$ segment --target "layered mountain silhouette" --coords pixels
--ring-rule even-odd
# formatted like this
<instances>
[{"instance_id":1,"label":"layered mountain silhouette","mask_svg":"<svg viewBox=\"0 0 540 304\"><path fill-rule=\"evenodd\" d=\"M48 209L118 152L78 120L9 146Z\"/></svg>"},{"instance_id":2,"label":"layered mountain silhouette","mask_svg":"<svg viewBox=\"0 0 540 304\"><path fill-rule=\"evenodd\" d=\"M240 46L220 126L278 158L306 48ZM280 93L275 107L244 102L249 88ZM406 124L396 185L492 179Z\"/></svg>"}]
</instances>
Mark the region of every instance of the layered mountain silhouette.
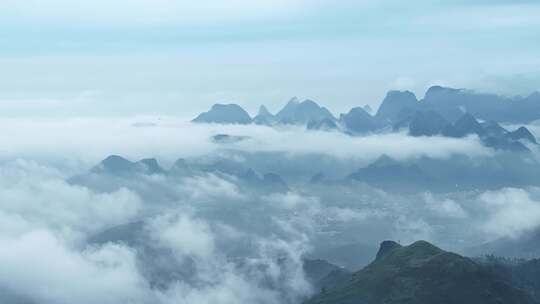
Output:
<instances>
[{"instance_id":1,"label":"layered mountain silhouette","mask_svg":"<svg viewBox=\"0 0 540 304\"><path fill-rule=\"evenodd\" d=\"M416 164L407 164L401 163L385 155L381 155L376 161L364 168L361 168L348 176L348 179L364 182L373 186L384 189L391 189L401 191L415 191L420 188L429 189L433 186L434 178L428 173L423 170Z\"/></svg>"},{"instance_id":2,"label":"layered mountain silhouette","mask_svg":"<svg viewBox=\"0 0 540 304\"><path fill-rule=\"evenodd\" d=\"M253 123L260 125L272 125L275 123L276 119L274 115L269 112L267 108L263 105L261 105L259 109L258 113L253 119Z\"/></svg>"},{"instance_id":3,"label":"layered mountain silhouette","mask_svg":"<svg viewBox=\"0 0 540 304\"><path fill-rule=\"evenodd\" d=\"M384 155L380 157L372 163L356 170L347 176L345 182L358 181L389 192L406 192L429 191L437 192L460 191L465 191L477 189L498 189L502 187L515 187L536 186L540 181L540 176L537 172L540 168L540 163L527 154L515 153L503 153L493 159L473 159L466 156L452 156L447 159L440 159L425 157L408 160L397 160Z\"/></svg>"},{"instance_id":4,"label":"layered mountain silhouette","mask_svg":"<svg viewBox=\"0 0 540 304\"><path fill-rule=\"evenodd\" d=\"M116 155L111 155L103 160L86 174L79 175L69 178L68 183L84 185L107 191L111 191L116 190L120 187L130 188L138 185L137 179L141 177L159 174L167 178L179 178L199 176L207 174L212 174L217 175L225 179L232 179L240 185L250 191L261 193L283 193L289 191L289 186L279 174L268 172L262 174L233 160L225 158L218 158L203 162L191 161L183 159L178 159L169 169L165 169L160 166L156 159L150 158L133 162L123 157ZM240 139L219 136L219 140L227 142L239 140ZM113 178L119 184L115 185L104 182L108 179L101 177Z\"/></svg>"},{"instance_id":5,"label":"layered mountain silhouette","mask_svg":"<svg viewBox=\"0 0 540 304\"><path fill-rule=\"evenodd\" d=\"M382 102L375 116L379 120L388 123L392 124L401 120L415 112L419 107L420 105L416 97L413 92L407 91L389 91L386 96Z\"/></svg>"},{"instance_id":6,"label":"layered mountain silhouette","mask_svg":"<svg viewBox=\"0 0 540 304\"><path fill-rule=\"evenodd\" d=\"M412 136L443 136L447 137L460 138L472 135L476 135L482 140L485 145L495 149L506 150L521 152L529 151L525 144L537 144L536 138L532 134L526 127L520 127L514 131L509 131L496 122L492 121L484 122L479 122L472 114L468 113L463 114L453 123L451 123L435 111L418 111L412 115L402 120L392 127L395 131L408 130L408 134Z\"/></svg>"},{"instance_id":7,"label":"layered mountain silhouette","mask_svg":"<svg viewBox=\"0 0 540 304\"><path fill-rule=\"evenodd\" d=\"M207 112L201 113L199 116L192 120L192 122L201 123L209 123L232 124L248 124L252 122L252 120L248 113L241 107L235 104L216 104Z\"/></svg>"},{"instance_id":8,"label":"layered mountain silhouette","mask_svg":"<svg viewBox=\"0 0 540 304\"><path fill-rule=\"evenodd\" d=\"M540 257L540 229L529 231L517 237L505 237L469 248L465 252L466 254L472 256L480 256L489 255L500 256L510 258L523 258L527 259Z\"/></svg>"},{"instance_id":9,"label":"layered mountain silhouette","mask_svg":"<svg viewBox=\"0 0 540 304\"><path fill-rule=\"evenodd\" d=\"M461 304L468 303L475 304L494 303L519 304L537 303L529 292L513 285L512 281L496 274L488 267L471 259L443 250L425 241L418 241L406 247L391 241L385 241L381 245L375 260L365 268L352 274L349 278L334 286L324 287L320 293L306 303L313 304L360 304L364 303L375 304L411 303L418 304Z\"/></svg>"},{"instance_id":10,"label":"layered mountain silhouette","mask_svg":"<svg viewBox=\"0 0 540 304\"><path fill-rule=\"evenodd\" d=\"M375 131L378 127L378 123L376 119L363 108L358 107L351 109L347 114L341 114L339 121L343 127L345 131L354 134L363 134Z\"/></svg>"},{"instance_id":11,"label":"layered mountain silhouette","mask_svg":"<svg viewBox=\"0 0 540 304\"><path fill-rule=\"evenodd\" d=\"M102 173L114 175L144 174L150 175L153 174L161 174L165 172L165 170L161 168L156 159L153 158L145 159L135 162L130 161L120 156L116 155L111 155L102 161L90 171L93 173Z\"/></svg>"},{"instance_id":12,"label":"layered mountain silhouette","mask_svg":"<svg viewBox=\"0 0 540 304\"><path fill-rule=\"evenodd\" d=\"M354 107L348 113L340 114L338 119L326 108L309 99L301 102L295 97L288 101L284 107L275 114L271 113L264 105L260 107L257 115L252 119L246 111L236 104L216 104L207 112L201 114L192 122L201 123L244 124L254 124L270 126L281 125L295 125L305 126L308 130L329 131L340 131L353 136L386 131L386 130L405 131L412 136L443 136L459 138L471 135L478 135L485 145L491 148L521 152L529 151L526 143L537 144L537 139L527 128L521 127L513 131L506 130L498 123L520 123L525 124L540 119L540 93L536 92L526 97L505 97L494 94L478 93L470 90L433 86L426 91L424 98L420 100L410 91L389 91L374 116L369 107Z\"/></svg>"},{"instance_id":13,"label":"layered mountain silhouette","mask_svg":"<svg viewBox=\"0 0 540 304\"><path fill-rule=\"evenodd\" d=\"M275 115L277 122L284 124L300 124L305 125L311 122L316 122L324 120L330 120L334 121L335 119L328 109L320 106L315 102L311 100L306 100L300 103L297 98L294 98L288 102L285 107L281 110Z\"/></svg>"}]
</instances>

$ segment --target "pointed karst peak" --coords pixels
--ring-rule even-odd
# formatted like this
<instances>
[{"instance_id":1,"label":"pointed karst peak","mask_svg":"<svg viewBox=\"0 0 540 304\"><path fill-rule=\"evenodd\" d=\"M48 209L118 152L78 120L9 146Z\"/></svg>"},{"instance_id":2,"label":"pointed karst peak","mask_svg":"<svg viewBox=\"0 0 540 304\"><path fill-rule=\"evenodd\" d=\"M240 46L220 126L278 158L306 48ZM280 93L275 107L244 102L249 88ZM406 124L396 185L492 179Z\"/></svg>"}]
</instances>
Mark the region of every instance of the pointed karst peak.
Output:
<instances>
[{"instance_id":1,"label":"pointed karst peak","mask_svg":"<svg viewBox=\"0 0 540 304\"><path fill-rule=\"evenodd\" d=\"M94 167L94 171L104 171L115 172L126 171L131 170L134 163L121 156L117 155L111 155L101 161L99 165L95 168Z\"/></svg>"},{"instance_id":2,"label":"pointed karst peak","mask_svg":"<svg viewBox=\"0 0 540 304\"><path fill-rule=\"evenodd\" d=\"M270 112L266 107L265 105L261 105L259 108L258 115L256 116L262 116L264 117L273 116Z\"/></svg>"},{"instance_id":3,"label":"pointed karst peak","mask_svg":"<svg viewBox=\"0 0 540 304\"><path fill-rule=\"evenodd\" d=\"M372 114L373 112L373 110L371 106L366 104L365 106L364 104L363 110L369 114Z\"/></svg>"},{"instance_id":4,"label":"pointed karst peak","mask_svg":"<svg viewBox=\"0 0 540 304\"><path fill-rule=\"evenodd\" d=\"M299 104L303 106L315 107L319 107L319 105L314 101L310 99L307 99L303 101Z\"/></svg>"},{"instance_id":5,"label":"pointed karst peak","mask_svg":"<svg viewBox=\"0 0 540 304\"><path fill-rule=\"evenodd\" d=\"M414 136L432 136L440 134L451 124L445 119L441 115L434 111L418 111L411 118L409 125L409 135Z\"/></svg>"},{"instance_id":6,"label":"pointed karst peak","mask_svg":"<svg viewBox=\"0 0 540 304\"><path fill-rule=\"evenodd\" d=\"M530 94L527 98L530 99L540 99L540 91L534 91L534 92Z\"/></svg>"},{"instance_id":7,"label":"pointed karst peak","mask_svg":"<svg viewBox=\"0 0 540 304\"><path fill-rule=\"evenodd\" d=\"M231 124L247 124L251 123L252 119L249 115L243 108L236 104L214 104L208 112L201 113L199 116L192 120L192 122L199 123L208 123Z\"/></svg>"},{"instance_id":8,"label":"pointed karst peak","mask_svg":"<svg viewBox=\"0 0 540 304\"><path fill-rule=\"evenodd\" d=\"M324 119L328 119L335 120L335 117L331 114L329 110L325 108L320 106L315 102L308 99L298 104L298 99L294 98L282 109L276 114L276 118L279 123L286 124L306 124L312 121L320 121Z\"/></svg>"},{"instance_id":9,"label":"pointed karst peak","mask_svg":"<svg viewBox=\"0 0 540 304\"><path fill-rule=\"evenodd\" d=\"M406 90L403 91L399 90L391 90L387 92L386 98L396 100L402 100L406 98L411 99L415 99L416 101L416 97L414 93L410 91Z\"/></svg>"},{"instance_id":10,"label":"pointed karst peak","mask_svg":"<svg viewBox=\"0 0 540 304\"><path fill-rule=\"evenodd\" d=\"M298 97L295 96L293 97L288 101L287 105L289 104L293 105L295 104L299 104L300 102L300 101Z\"/></svg>"},{"instance_id":11,"label":"pointed karst peak","mask_svg":"<svg viewBox=\"0 0 540 304\"><path fill-rule=\"evenodd\" d=\"M386 240L388 241L383 241L380 245L379 249L376 256L376 260L377 260L385 256L389 253L396 249L402 248L402 246L396 242L394 241Z\"/></svg>"},{"instance_id":12,"label":"pointed karst peak","mask_svg":"<svg viewBox=\"0 0 540 304\"><path fill-rule=\"evenodd\" d=\"M462 127L470 128L474 130L481 129L483 129L481 125L478 121L473 115L469 113L466 113L458 119L455 124L456 129L457 128Z\"/></svg>"},{"instance_id":13,"label":"pointed karst peak","mask_svg":"<svg viewBox=\"0 0 540 304\"><path fill-rule=\"evenodd\" d=\"M537 142L536 137L525 127L523 126L518 128L518 129L514 131L509 133L508 135L511 139L518 140L524 139L532 143L537 144Z\"/></svg>"},{"instance_id":14,"label":"pointed karst peak","mask_svg":"<svg viewBox=\"0 0 540 304\"><path fill-rule=\"evenodd\" d=\"M130 161L123 157L118 155L110 155L101 161L102 164L108 164L125 163L131 163Z\"/></svg>"},{"instance_id":15,"label":"pointed karst peak","mask_svg":"<svg viewBox=\"0 0 540 304\"><path fill-rule=\"evenodd\" d=\"M454 96L464 91L463 89L458 89L437 85L436 85L429 87L424 96L424 100L429 101L446 100L446 98Z\"/></svg>"},{"instance_id":16,"label":"pointed karst peak","mask_svg":"<svg viewBox=\"0 0 540 304\"><path fill-rule=\"evenodd\" d=\"M443 133L443 135L451 137L464 137L471 134L475 134L479 136L485 136L486 132L480 123L476 119L473 115L469 113L465 113L456 121L454 125L446 129Z\"/></svg>"},{"instance_id":17,"label":"pointed karst peak","mask_svg":"<svg viewBox=\"0 0 540 304\"><path fill-rule=\"evenodd\" d=\"M164 171L160 166L156 159L154 158L149 158L145 159L142 159L136 163L140 166L140 170L148 174L154 174L163 173Z\"/></svg>"},{"instance_id":18,"label":"pointed karst peak","mask_svg":"<svg viewBox=\"0 0 540 304\"><path fill-rule=\"evenodd\" d=\"M377 124L375 120L364 108L360 107L355 107L350 110L347 114L341 114L340 119L343 126L350 132L354 134L358 134L365 133L373 131L377 128Z\"/></svg>"},{"instance_id":19,"label":"pointed karst peak","mask_svg":"<svg viewBox=\"0 0 540 304\"><path fill-rule=\"evenodd\" d=\"M409 91L393 91L389 91L380 106L375 116L379 119L395 122L400 120L407 116L414 113L419 105L418 99L416 98L415 94Z\"/></svg>"},{"instance_id":20,"label":"pointed karst peak","mask_svg":"<svg viewBox=\"0 0 540 304\"><path fill-rule=\"evenodd\" d=\"M275 116L271 113L268 110L265 105L261 105L259 109L258 113L253 119L253 123L257 124L258 125L272 125L275 121Z\"/></svg>"}]
</instances>

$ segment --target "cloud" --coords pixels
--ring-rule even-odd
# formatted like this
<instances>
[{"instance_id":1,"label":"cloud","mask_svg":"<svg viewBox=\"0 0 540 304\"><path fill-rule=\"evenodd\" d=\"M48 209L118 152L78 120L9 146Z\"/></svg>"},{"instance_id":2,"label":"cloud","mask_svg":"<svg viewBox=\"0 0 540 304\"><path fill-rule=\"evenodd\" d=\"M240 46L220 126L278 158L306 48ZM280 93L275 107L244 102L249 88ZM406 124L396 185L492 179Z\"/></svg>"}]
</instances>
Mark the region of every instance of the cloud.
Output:
<instances>
[{"instance_id":1,"label":"cloud","mask_svg":"<svg viewBox=\"0 0 540 304\"><path fill-rule=\"evenodd\" d=\"M126 189L121 189L111 193L96 193L87 188L68 184L57 170L36 163L22 160L17 160L0 167L0 183L3 185L0 190L0 200L2 204L0 211L6 217L20 218L32 227L48 228L75 234L82 233L96 232L102 229L107 228L120 222L128 221L137 216L142 206L142 202L138 195Z\"/></svg>"},{"instance_id":2,"label":"cloud","mask_svg":"<svg viewBox=\"0 0 540 304\"><path fill-rule=\"evenodd\" d=\"M155 156L167 166L172 164L177 158L207 155L222 149L220 145L211 142L210 137L222 133L247 136L251 138L229 147L242 151L251 152L281 152L293 155L318 154L346 160L372 161L383 154L400 160L424 156L436 158L447 158L453 155L460 154L476 157L491 155L490 149L483 147L477 138L471 137L460 139L437 137L424 138L420 137L410 137L403 134L379 134L360 137L354 137L334 132L314 132L295 127L280 129L259 126L201 125L180 122L174 117L163 117L159 119L148 117L126 118L35 119L14 118L0 120L0 128L16 130L5 134L5 139L0 145L0 159L19 158L37 159L43 161L55 159L68 164L67 160L74 164L90 166L111 154L119 154L134 160ZM152 122L158 126L150 128L135 128L132 124L140 121ZM40 136L34 136L39 129Z\"/></svg>"},{"instance_id":3,"label":"cloud","mask_svg":"<svg viewBox=\"0 0 540 304\"><path fill-rule=\"evenodd\" d=\"M118 153L135 159L152 156L172 162L179 156L226 159L232 155L237 166L249 163L250 152L264 152L264 159L276 168L271 152L277 152L303 171L302 163L319 164L311 155L324 155L344 164L345 168L372 160L383 153L399 159L427 156L443 158L456 154L475 156L489 156L490 152L481 146L477 139L413 138L400 134L381 134L362 137L352 137L337 133L309 132L299 128L274 129L255 126L194 125L167 119L151 120L157 126L149 128L131 127L139 118L53 120L8 120L16 126L14 134L6 134L9 144L1 145L0 180L0 248L11 248L0 254L0 285L6 286L10 294L17 294L38 303L164 303L244 303L281 304L298 303L313 291L303 271L302 259L316 249L356 242L374 244L388 238L407 242L425 238L446 246L463 239L465 244L491 236L512 234L532 228L537 221L537 195L534 191L513 189L497 192L391 194L359 183L305 184L305 175L284 193L261 193L248 191L241 178L219 173L142 176L120 176L92 175L100 184L84 186L71 184L65 181L74 172L86 172L87 167L107 154ZM224 147L210 141L208 137L218 133L249 136L248 140ZM87 243L98 234L112 243ZM143 223L143 234L131 228L133 223ZM120 232L127 222L130 229L127 237ZM37 160L9 159L18 155ZM108 185L108 192L100 189L100 185ZM34 136L38 128L44 136Z\"/></svg>"},{"instance_id":4,"label":"cloud","mask_svg":"<svg viewBox=\"0 0 540 304\"><path fill-rule=\"evenodd\" d=\"M189 194L190 200L195 202L207 199L218 198L239 201L245 200L245 196L240 192L236 184L229 181L214 174L209 174L201 176L187 177L182 180L182 190Z\"/></svg>"},{"instance_id":5,"label":"cloud","mask_svg":"<svg viewBox=\"0 0 540 304\"><path fill-rule=\"evenodd\" d=\"M21 295L28 300L38 303L117 303L121 302L144 303L147 295L145 295L146 283L139 274L136 266L134 252L127 248L116 245L107 245L100 248L90 249L80 252L72 249L60 239L46 230L35 230L13 238L0 236L0 243L3 248L10 248L0 252L0 285L12 292Z\"/></svg>"},{"instance_id":6,"label":"cloud","mask_svg":"<svg viewBox=\"0 0 540 304\"><path fill-rule=\"evenodd\" d=\"M206 199L210 202L202 208L191 200L178 202L176 207L160 207L127 189L102 194L84 187L70 185L63 180L62 171L32 162L19 160L0 164L0 177L3 187L0 191L0 247L10 249L0 252L0 283L3 292L21 296L22 300L38 303L176 303L180 300L189 304L212 303L260 303L264 304L295 303L312 291L304 276L301 258L306 249L306 237L297 238L302 233L290 234L288 238L261 235L255 230L235 230L244 227L237 220L215 219L203 211L210 209L210 214L222 209L223 201L234 201L235 197L209 195ZM152 286L146 272L151 263L144 259L144 249L136 246L130 247L125 243L86 244L84 240L107 228L135 220L140 215L147 220L147 229L153 237L144 245L171 253L181 263L195 259L194 273L187 279L174 278L164 286ZM227 246L233 246L238 240L250 241L249 258L245 263L227 256ZM170 263L167 269L171 271L184 271L187 269L174 269L176 264ZM162 184L172 182L157 178L154 182ZM149 206L153 207L149 213L144 213ZM151 259L164 258L159 254ZM291 226L287 229L299 229Z\"/></svg>"},{"instance_id":7,"label":"cloud","mask_svg":"<svg viewBox=\"0 0 540 304\"><path fill-rule=\"evenodd\" d=\"M482 228L487 232L499 237L509 237L514 238L518 237L525 232L533 230L540 226L540 201L532 196L530 192L524 189L507 188L495 191L489 191L479 196L479 201L484 205L487 216L486 221L482 224ZM538 188L532 190L538 192Z\"/></svg>"},{"instance_id":8,"label":"cloud","mask_svg":"<svg viewBox=\"0 0 540 304\"><path fill-rule=\"evenodd\" d=\"M179 258L183 258L187 256L194 257L208 258L215 254L214 241L214 236L209 226L204 221L193 219L186 215L180 215L176 217L172 214L159 217L151 221L148 228L153 232L154 236L162 246L173 249Z\"/></svg>"},{"instance_id":9,"label":"cloud","mask_svg":"<svg viewBox=\"0 0 540 304\"><path fill-rule=\"evenodd\" d=\"M453 218L465 218L468 216L466 211L462 208L460 204L454 200L446 198L437 198L431 193L424 193L423 196L426 204L428 208L436 215L444 218L448 217Z\"/></svg>"}]
</instances>

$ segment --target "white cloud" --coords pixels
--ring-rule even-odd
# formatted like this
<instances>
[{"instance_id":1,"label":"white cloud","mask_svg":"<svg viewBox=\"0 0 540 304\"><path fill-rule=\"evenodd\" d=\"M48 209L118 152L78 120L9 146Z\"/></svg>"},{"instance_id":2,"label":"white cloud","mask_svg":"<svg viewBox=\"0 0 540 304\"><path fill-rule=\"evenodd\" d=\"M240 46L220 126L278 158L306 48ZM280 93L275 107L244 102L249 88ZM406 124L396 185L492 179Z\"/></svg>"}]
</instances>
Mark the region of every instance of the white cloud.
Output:
<instances>
[{"instance_id":1,"label":"white cloud","mask_svg":"<svg viewBox=\"0 0 540 304\"><path fill-rule=\"evenodd\" d=\"M0 200L2 204L0 211L7 217L19 218L33 227L41 227L54 229L60 231L79 233L95 232L119 223L125 222L137 216L142 204L141 199L134 193L126 189L122 189L111 193L96 193L86 188L68 184L57 170L32 162L17 160L0 167Z\"/></svg>"},{"instance_id":2,"label":"white cloud","mask_svg":"<svg viewBox=\"0 0 540 304\"><path fill-rule=\"evenodd\" d=\"M94 303L144 303L147 297L145 293L146 284L143 278L138 273L135 263L134 253L127 248L115 245L109 245L99 248L79 252L70 248L60 239L46 230L35 230L13 238L0 237L0 247L10 250L0 250L0 285L12 292L39 303L56 303L60 304L77 303L87 304Z\"/></svg>"},{"instance_id":3,"label":"white cloud","mask_svg":"<svg viewBox=\"0 0 540 304\"><path fill-rule=\"evenodd\" d=\"M180 191L187 193L190 197L190 201L194 202L198 202L210 199L223 199L241 201L245 199L245 197L239 190L235 184L214 174L208 174L204 175L183 178Z\"/></svg>"},{"instance_id":4,"label":"white cloud","mask_svg":"<svg viewBox=\"0 0 540 304\"><path fill-rule=\"evenodd\" d=\"M500 190L487 192L479 196L479 201L484 205L487 216L486 221L482 224L482 228L487 232L500 237L518 237L523 233L534 229L540 226L540 201L533 198L528 190L522 189L508 188Z\"/></svg>"},{"instance_id":5,"label":"white cloud","mask_svg":"<svg viewBox=\"0 0 540 304\"><path fill-rule=\"evenodd\" d=\"M4 134L5 138L0 144L0 158L25 158L46 160L52 158L85 161L87 166L93 165L110 154L118 154L135 160L148 157L156 157L168 165L180 157L189 157L205 155L216 151L222 147L211 142L210 137L220 133L247 136L251 138L231 147L241 150L255 152L259 151L266 152L278 151L295 155L318 154L348 160L372 161L384 154L399 160L424 156L436 158L447 158L453 155L462 154L474 157L491 155L491 150L483 146L477 138L473 137L458 139L439 137L411 137L404 134L379 134L361 137L353 137L335 132L319 132L307 131L299 127L276 129L258 126L210 125L200 125L181 122L175 117L137 117L115 118L45 119L32 119L14 118L0 120L0 129L15 130ZM157 127L147 128L135 128L132 124L141 121L157 123ZM40 136L34 136L39 129Z\"/></svg>"},{"instance_id":6,"label":"white cloud","mask_svg":"<svg viewBox=\"0 0 540 304\"><path fill-rule=\"evenodd\" d=\"M446 198L436 198L433 194L429 193L424 193L423 196L425 202L428 208L435 214L440 217L445 218L456 218L460 219L465 218L468 216L466 211L463 209L459 203L452 199Z\"/></svg>"},{"instance_id":7,"label":"white cloud","mask_svg":"<svg viewBox=\"0 0 540 304\"><path fill-rule=\"evenodd\" d=\"M155 218L149 225L150 231L162 246L173 249L177 256L181 259L187 256L195 258L199 258L206 259L215 254L214 235L207 223L200 220L194 219L186 215L182 215L176 216L173 214Z\"/></svg>"}]
</instances>

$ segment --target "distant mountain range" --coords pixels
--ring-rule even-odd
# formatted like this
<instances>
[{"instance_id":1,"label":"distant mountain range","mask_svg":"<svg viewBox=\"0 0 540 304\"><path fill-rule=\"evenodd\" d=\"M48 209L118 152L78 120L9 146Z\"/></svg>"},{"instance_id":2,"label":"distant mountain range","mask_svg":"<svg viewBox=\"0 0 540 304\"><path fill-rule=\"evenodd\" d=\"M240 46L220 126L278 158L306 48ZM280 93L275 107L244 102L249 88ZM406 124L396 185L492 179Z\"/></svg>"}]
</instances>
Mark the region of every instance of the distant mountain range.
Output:
<instances>
[{"instance_id":1,"label":"distant mountain range","mask_svg":"<svg viewBox=\"0 0 540 304\"><path fill-rule=\"evenodd\" d=\"M300 101L294 97L274 116L264 105L260 107L258 114L253 118L237 104L216 104L207 112L201 114L192 121L196 123L241 124L252 124L272 126L279 125L294 125L305 126L308 130L339 131L352 135L358 135L388 130L408 132L412 136L433 136L462 137L473 134L478 135L486 145L496 149L519 151L528 151L523 141L534 144L538 143L533 135L525 126L513 131L502 128L499 123L525 124L540 119L540 93L535 93L528 96L511 98L492 94L482 94L467 90L433 86L426 93L424 99L420 100L410 91L389 91L374 116L369 107L356 107L336 118L328 109L311 100Z\"/></svg>"},{"instance_id":2,"label":"distant mountain range","mask_svg":"<svg viewBox=\"0 0 540 304\"><path fill-rule=\"evenodd\" d=\"M392 126L411 117L418 112L432 112L436 113L449 122L454 123L466 113L470 114L483 121L495 121L503 123L526 124L540 119L540 93L536 92L526 97L508 97L492 94L478 93L470 90L433 86L427 90L423 99L419 100L411 91L389 91L375 114L371 115L371 108L367 106L354 108L347 114L341 114L338 120L327 108L320 106L312 100L305 100L301 102L294 96L283 108L274 115L264 105L260 107L258 114L252 118L246 111L236 104L216 104L207 112L201 114L193 120L193 122L235 124L248 124L252 123L264 125L285 124L299 124L303 125L324 120L330 120L350 128L356 132L364 132L387 126Z\"/></svg>"},{"instance_id":3,"label":"distant mountain range","mask_svg":"<svg viewBox=\"0 0 540 304\"><path fill-rule=\"evenodd\" d=\"M399 161L383 155L367 166L360 168L348 175L347 180L366 183L374 187L393 192L404 192L413 193L426 190L437 192L468 191L478 189L499 189L505 187L518 187L535 186L540 183L540 176L538 172L540 168L540 163L533 157L519 153L506 153L493 159L474 160L461 156L453 156L447 159L436 159L424 157L417 159Z\"/></svg>"},{"instance_id":4,"label":"distant mountain range","mask_svg":"<svg viewBox=\"0 0 540 304\"><path fill-rule=\"evenodd\" d=\"M501 256L511 258L528 259L540 257L540 229L529 231L518 237L511 238L509 237L500 238L493 241L489 242L469 248L464 252L468 255L473 256L481 256L488 255Z\"/></svg>"},{"instance_id":5,"label":"distant mountain range","mask_svg":"<svg viewBox=\"0 0 540 304\"><path fill-rule=\"evenodd\" d=\"M494 267L469 258L445 251L425 241L418 241L406 247L391 241L386 241L381 244L375 260L365 268L348 276L342 274L328 286L323 286L320 293L306 303L311 304L392 304L396 303L427 304L484 304L509 303L529 304L538 303L534 296L537 287L526 283L531 282L528 278L532 272L513 272L524 276L518 279L501 273ZM318 282L325 282L321 278Z\"/></svg>"},{"instance_id":6,"label":"distant mountain range","mask_svg":"<svg viewBox=\"0 0 540 304\"><path fill-rule=\"evenodd\" d=\"M79 184L101 188L110 191L115 189L109 187L116 187L123 185L129 188L125 183L134 183L133 179L140 177L155 175L161 175L169 177L191 177L209 173L220 175L224 178L232 177L240 183L240 185L254 191L266 193L276 192L281 193L289 191L289 187L280 175L270 172L261 174L252 169L232 160L220 158L205 162L200 163L194 162L189 162L183 159L178 159L171 168L165 169L160 166L156 159L152 158L144 159L134 162L117 155L111 155L104 159L86 174L71 177L68 181L73 184ZM229 142L243 139L220 134L214 140ZM103 184L101 176L106 176L115 179L119 184L115 186L111 184Z\"/></svg>"}]
</instances>

